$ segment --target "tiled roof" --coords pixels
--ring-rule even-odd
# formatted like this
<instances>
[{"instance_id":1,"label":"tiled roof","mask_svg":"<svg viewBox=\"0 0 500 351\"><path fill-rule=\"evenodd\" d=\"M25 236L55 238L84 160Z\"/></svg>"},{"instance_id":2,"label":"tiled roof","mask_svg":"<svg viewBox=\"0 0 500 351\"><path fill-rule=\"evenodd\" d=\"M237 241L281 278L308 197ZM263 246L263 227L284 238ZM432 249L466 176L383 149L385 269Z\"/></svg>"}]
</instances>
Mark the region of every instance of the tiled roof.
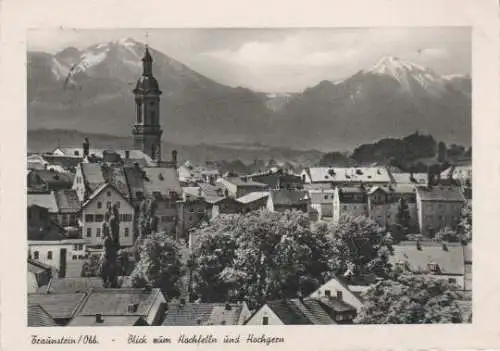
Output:
<instances>
[{"instance_id":1,"label":"tiled roof","mask_svg":"<svg viewBox=\"0 0 500 351\"><path fill-rule=\"evenodd\" d=\"M74 293L70 294L28 294L28 304L38 304L54 319L68 319L73 317L77 309L84 299L86 295L83 293Z\"/></svg>"},{"instance_id":2,"label":"tiled roof","mask_svg":"<svg viewBox=\"0 0 500 351\"><path fill-rule=\"evenodd\" d=\"M389 183L391 179L389 174L385 167L311 167L308 172L312 182L343 182L341 183L357 182L367 183L374 182L385 182Z\"/></svg>"},{"instance_id":3,"label":"tiled roof","mask_svg":"<svg viewBox=\"0 0 500 351\"><path fill-rule=\"evenodd\" d=\"M334 320L330 317L316 300L309 300L306 304L298 299L283 299L269 302L268 301L267 305L285 325L300 325L323 324L336 324Z\"/></svg>"},{"instance_id":4,"label":"tiled roof","mask_svg":"<svg viewBox=\"0 0 500 351\"><path fill-rule=\"evenodd\" d=\"M42 180L42 182L47 183L51 189L54 188L70 188L73 182L73 178L71 174L67 173L63 173L50 170L32 170L31 172Z\"/></svg>"},{"instance_id":5,"label":"tiled roof","mask_svg":"<svg viewBox=\"0 0 500 351\"><path fill-rule=\"evenodd\" d=\"M75 213L79 211L81 206L77 195L76 191L72 189L64 189L53 192L60 212L69 213Z\"/></svg>"},{"instance_id":6,"label":"tiled roof","mask_svg":"<svg viewBox=\"0 0 500 351\"><path fill-rule=\"evenodd\" d=\"M298 205L302 205L307 204L308 198L308 193L304 191L279 190L278 190L276 191L270 191L270 195L275 206L276 205L289 206Z\"/></svg>"},{"instance_id":7,"label":"tiled roof","mask_svg":"<svg viewBox=\"0 0 500 351\"><path fill-rule=\"evenodd\" d=\"M96 163L82 163L80 164L85 183L91 192L95 191L95 190L105 182L101 168L101 165Z\"/></svg>"},{"instance_id":8,"label":"tiled roof","mask_svg":"<svg viewBox=\"0 0 500 351\"><path fill-rule=\"evenodd\" d=\"M89 155L94 155L99 158L103 157L105 151L117 153L121 158L121 159L125 161L127 150L129 154L129 159L136 160L145 160L149 163L152 162L151 158L146 154L140 150L130 149L115 149L111 150L96 148L89 148ZM76 148L62 147L57 148L67 156L74 156L76 151L80 157L83 157L83 149L80 147Z\"/></svg>"},{"instance_id":9,"label":"tiled roof","mask_svg":"<svg viewBox=\"0 0 500 351\"><path fill-rule=\"evenodd\" d=\"M78 314L80 316L101 314L105 316L146 316L161 292L156 288L148 292L142 289L93 289L90 293L87 299ZM129 312L127 307L131 304L138 304L136 312Z\"/></svg>"},{"instance_id":10,"label":"tiled roof","mask_svg":"<svg viewBox=\"0 0 500 351\"><path fill-rule=\"evenodd\" d=\"M39 304L30 304L27 309L28 327L47 327L56 326L55 322L46 310Z\"/></svg>"},{"instance_id":11,"label":"tiled roof","mask_svg":"<svg viewBox=\"0 0 500 351\"><path fill-rule=\"evenodd\" d=\"M224 187L222 186L213 185L205 183L202 183L198 185L202 191L203 195L207 201L213 200L217 200L224 197Z\"/></svg>"},{"instance_id":12,"label":"tiled roof","mask_svg":"<svg viewBox=\"0 0 500 351\"><path fill-rule=\"evenodd\" d=\"M246 180L239 177L229 177L225 179L225 180L230 183L239 187L257 187L266 188L267 186L266 184L258 182L256 182L252 180Z\"/></svg>"},{"instance_id":13,"label":"tiled roof","mask_svg":"<svg viewBox=\"0 0 500 351\"><path fill-rule=\"evenodd\" d=\"M345 302L335 298L329 297L331 298L325 297L321 297L320 296L319 301L337 313L352 311L356 310L355 309L354 307L350 305ZM369 288L365 286L364 289L366 290Z\"/></svg>"},{"instance_id":14,"label":"tiled roof","mask_svg":"<svg viewBox=\"0 0 500 351\"><path fill-rule=\"evenodd\" d=\"M137 199L139 193L144 194L144 178L143 171L139 167L133 166L124 167L124 173L126 177L130 195L133 200Z\"/></svg>"},{"instance_id":15,"label":"tiled roof","mask_svg":"<svg viewBox=\"0 0 500 351\"><path fill-rule=\"evenodd\" d=\"M101 278L93 277L76 277L72 278L56 278L52 279L49 285L41 287L38 291L40 293L71 293L86 292L90 288L103 288L103 282Z\"/></svg>"},{"instance_id":16,"label":"tiled roof","mask_svg":"<svg viewBox=\"0 0 500 351\"><path fill-rule=\"evenodd\" d=\"M236 200L240 202L240 203L247 204L261 199L266 198L269 196L269 192L252 192L248 194L241 197Z\"/></svg>"},{"instance_id":17,"label":"tiled roof","mask_svg":"<svg viewBox=\"0 0 500 351\"><path fill-rule=\"evenodd\" d=\"M182 191L177 174L177 170L175 168L157 167L146 167L142 170L144 170L146 177L144 183L145 195L154 195L155 193L159 193L164 196L169 197L171 192L178 194L176 195L181 197Z\"/></svg>"},{"instance_id":18,"label":"tiled roof","mask_svg":"<svg viewBox=\"0 0 500 351\"><path fill-rule=\"evenodd\" d=\"M226 305L223 303L187 303L185 304L174 304L170 305L163 323L164 326L185 326L208 325L237 325L242 311L243 305L239 304L230 304L230 310L226 309Z\"/></svg>"},{"instance_id":19,"label":"tiled roof","mask_svg":"<svg viewBox=\"0 0 500 351\"><path fill-rule=\"evenodd\" d=\"M98 322L96 319L96 316L76 316L67 326L112 326L116 327L125 326L136 326L141 325L143 326L147 324L141 316L109 316L105 315L107 316L102 316L102 322Z\"/></svg>"},{"instance_id":20,"label":"tiled roof","mask_svg":"<svg viewBox=\"0 0 500 351\"><path fill-rule=\"evenodd\" d=\"M50 213L58 213L59 210L54 192L48 193L27 193L27 206L37 205L38 206L43 207L48 209Z\"/></svg>"},{"instance_id":21,"label":"tiled roof","mask_svg":"<svg viewBox=\"0 0 500 351\"><path fill-rule=\"evenodd\" d=\"M454 202L465 202L465 198L461 192L460 187L454 186L438 186L426 187L420 186L416 189L421 201L431 201Z\"/></svg>"},{"instance_id":22,"label":"tiled roof","mask_svg":"<svg viewBox=\"0 0 500 351\"><path fill-rule=\"evenodd\" d=\"M425 173L391 173L394 182L398 184L426 184L427 180L427 174ZM411 179L412 177L413 175L413 180Z\"/></svg>"},{"instance_id":23,"label":"tiled roof","mask_svg":"<svg viewBox=\"0 0 500 351\"><path fill-rule=\"evenodd\" d=\"M421 250L417 248L416 242L403 242L397 245L393 245L393 254L389 258L391 263L395 264L407 262L411 271L416 272L429 272L429 264L438 264L441 274L463 275L465 270L464 265L464 249L460 243L447 243L445 251L441 243L431 242L420 242Z\"/></svg>"}]
</instances>

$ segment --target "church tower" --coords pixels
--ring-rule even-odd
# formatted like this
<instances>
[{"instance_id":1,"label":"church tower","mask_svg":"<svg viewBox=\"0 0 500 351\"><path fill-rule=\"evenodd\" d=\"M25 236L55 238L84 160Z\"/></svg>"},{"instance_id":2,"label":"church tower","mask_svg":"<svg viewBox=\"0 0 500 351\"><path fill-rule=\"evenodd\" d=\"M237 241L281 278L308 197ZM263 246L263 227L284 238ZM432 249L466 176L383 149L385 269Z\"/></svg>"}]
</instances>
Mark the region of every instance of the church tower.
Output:
<instances>
[{"instance_id":1,"label":"church tower","mask_svg":"<svg viewBox=\"0 0 500 351\"><path fill-rule=\"evenodd\" d=\"M137 82L136 87L133 91L135 97L136 109L136 119L133 128L134 148L142 151L156 161L161 162L161 141L162 131L159 123L160 111L160 97L161 93L157 80L153 77L152 66L153 60L146 45L145 53L142 60L143 70L142 75Z\"/></svg>"}]
</instances>

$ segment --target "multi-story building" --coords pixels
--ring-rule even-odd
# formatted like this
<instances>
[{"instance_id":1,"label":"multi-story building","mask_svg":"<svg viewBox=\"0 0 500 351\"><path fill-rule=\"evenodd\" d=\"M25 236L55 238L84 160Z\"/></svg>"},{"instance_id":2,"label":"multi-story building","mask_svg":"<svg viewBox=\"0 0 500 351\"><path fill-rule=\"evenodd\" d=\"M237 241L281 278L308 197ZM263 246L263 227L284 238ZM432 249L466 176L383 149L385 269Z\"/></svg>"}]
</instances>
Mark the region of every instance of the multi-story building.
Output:
<instances>
[{"instance_id":1,"label":"multi-story building","mask_svg":"<svg viewBox=\"0 0 500 351\"><path fill-rule=\"evenodd\" d=\"M458 186L420 186L416 188L416 197L418 213L418 221L421 235L432 236L441 229L447 227L455 229L460 219L461 211L466 201L464 196Z\"/></svg>"},{"instance_id":2,"label":"multi-story building","mask_svg":"<svg viewBox=\"0 0 500 351\"><path fill-rule=\"evenodd\" d=\"M389 173L385 167L312 167L306 169L301 172L301 177L304 184L329 184L335 186L355 186L363 184L368 185L375 185L388 184L392 181Z\"/></svg>"},{"instance_id":3,"label":"multi-story building","mask_svg":"<svg viewBox=\"0 0 500 351\"><path fill-rule=\"evenodd\" d=\"M338 187L334 189L333 206L333 222L337 224L343 215L360 216L368 216L368 206L366 190L360 186L354 187Z\"/></svg>"},{"instance_id":4,"label":"multi-story building","mask_svg":"<svg viewBox=\"0 0 500 351\"><path fill-rule=\"evenodd\" d=\"M121 246L131 246L134 242L134 226L135 210L126 197L121 194L113 184L105 183L98 187L94 192L82 205L82 236L86 241L89 246L101 246L103 243L103 226L105 219L105 215L109 208L116 205L120 215L120 225L119 240Z\"/></svg>"}]
</instances>

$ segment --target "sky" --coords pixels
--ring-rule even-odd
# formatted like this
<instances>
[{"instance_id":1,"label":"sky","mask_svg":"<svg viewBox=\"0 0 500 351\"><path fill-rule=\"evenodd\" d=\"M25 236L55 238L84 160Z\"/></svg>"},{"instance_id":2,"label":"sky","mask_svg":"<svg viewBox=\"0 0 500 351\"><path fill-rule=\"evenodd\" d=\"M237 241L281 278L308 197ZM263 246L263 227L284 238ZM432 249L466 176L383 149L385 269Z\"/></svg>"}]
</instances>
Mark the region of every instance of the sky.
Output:
<instances>
[{"instance_id":1,"label":"sky","mask_svg":"<svg viewBox=\"0 0 500 351\"><path fill-rule=\"evenodd\" d=\"M382 56L391 55L428 67L441 74L471 74L471 28L459 27L420 27L415 28L303 28L283 29L151 29L77 30L73 29L33 30L28 33L28 50L44 51L54 53L70 46L83 49L93 44L126 38L148 43L152 47L183 63L192 69L218 82L232 86L240 86L263 92L299 92L324 80L341 80L362 69L366 69L375 64Z\"/></svg>"}]
</instances>

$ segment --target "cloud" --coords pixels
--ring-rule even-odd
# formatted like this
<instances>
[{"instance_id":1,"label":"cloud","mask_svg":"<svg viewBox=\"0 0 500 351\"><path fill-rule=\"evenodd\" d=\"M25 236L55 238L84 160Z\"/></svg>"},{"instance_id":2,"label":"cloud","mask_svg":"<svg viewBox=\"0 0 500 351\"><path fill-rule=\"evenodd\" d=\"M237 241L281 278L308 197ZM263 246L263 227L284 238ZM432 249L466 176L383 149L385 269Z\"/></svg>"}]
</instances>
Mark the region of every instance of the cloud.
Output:
<instances>
[{"instance_id":1,"label":"cloud","mask_svg":"<svg viewBox=\"0 0 500 351\"><path fill-rule=\"evenodd\" d=\"M449 54L447 50L443 48L426 48L420 51L420 55L422 59L431 60L448 58Z\"/></svg>"}]
</instances>

